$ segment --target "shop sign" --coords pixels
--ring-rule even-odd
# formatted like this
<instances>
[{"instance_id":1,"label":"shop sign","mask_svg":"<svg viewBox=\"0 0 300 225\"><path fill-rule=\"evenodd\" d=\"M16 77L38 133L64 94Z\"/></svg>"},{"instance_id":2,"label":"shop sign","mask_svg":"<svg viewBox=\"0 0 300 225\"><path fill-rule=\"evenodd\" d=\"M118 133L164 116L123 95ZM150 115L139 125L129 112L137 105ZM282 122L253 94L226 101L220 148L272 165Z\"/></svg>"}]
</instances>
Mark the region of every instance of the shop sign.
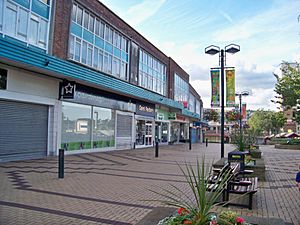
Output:
<instances>
[{"instance_id":1,"label":"shop sign","mask_svg":"<svg viewBox=\"0 0 300 225\"><path fill-rule=\"evenodd\" d=\"M185 121L186 121L186 118L183 116L177 114L176 116L176 120Z\"/></svg>"},{"instance_id":2,"label":"shop sign","mask_svg":"<svg viewBox=\"0 0 300 225\"><path fill-rule=\"evenodd\" d=\"M164 114L160 113L158 113L157 116L157 120L164 120Z\"/></svg>"},{"instance_id":3,"label":"shop sign","mask_svg":"<svg viewBox=\"0 0 300 225\"><path fill-rule=\"evenodd\" d=\"M144 103L136 103L136 114L146 116L155 117L155 106L150 104Z\"/></svg>"},{"instance_id":4,"label":"shop sign","mask_svg":"<svg viewBox=\"0 0 300 225\"><path fill-rule=\"evenodd\" d=\"M60 83L60 100L61 98L66 99L73 99L74 97L76 85L75 82L71 81L68 81L66 80Z\"/></svg>"},{"instance_id":5,"label":"shop sign","mask_svg":"<svg viewBox=\"0 0 300 225\"><path fill-rule=\"evenodd\" d=\"M168 119L171 120L175 120L176 118L176 113L169 113Z\"/></svg>"}]
</instances>

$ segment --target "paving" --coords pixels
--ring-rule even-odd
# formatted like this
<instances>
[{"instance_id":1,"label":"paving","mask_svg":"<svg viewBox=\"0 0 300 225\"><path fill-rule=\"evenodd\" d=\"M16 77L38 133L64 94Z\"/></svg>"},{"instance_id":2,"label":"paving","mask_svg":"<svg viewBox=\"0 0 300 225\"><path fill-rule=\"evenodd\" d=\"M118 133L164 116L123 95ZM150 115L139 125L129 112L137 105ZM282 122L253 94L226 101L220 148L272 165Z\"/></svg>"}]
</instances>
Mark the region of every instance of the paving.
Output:
<instances>
[{"instance_id":1,"label":"paving","mask_svg":"<svg viewBox=\"0 0 300 225\"><path fill-rule=\"evenodd\" d=\"M124 225L137 224L156 207L162 206L159 202L149 201L159 197L149 190L157 190L161 187L169 187L169 184L173 184L188 192L187 186L178 166L188 162L195 164L196 160L205 156L206 162L220 160L220 144L211 144L207 147L202 144L193 144L191 151L187 144L160 146L158 159L154 157L154 148L79 154L65 156L65 179L58 179L58 162L57 157L48 157L43 159L4 163L0 164L0 224L6 225L55 224L113 224ZM266 165L266 182L259 181L259 191L254 195L253 210L233 206L228 208L244 216L253 216L263 218L282 218L286 225L300 225L300 193L296 186L295 178L300 160L300 151L275 149L274 146L260 146ZM233 146L225 144L225 156L228 151L233 150ZM217 212L225 209L222 207L217 207Z\"/></svg>"}]
</instances>

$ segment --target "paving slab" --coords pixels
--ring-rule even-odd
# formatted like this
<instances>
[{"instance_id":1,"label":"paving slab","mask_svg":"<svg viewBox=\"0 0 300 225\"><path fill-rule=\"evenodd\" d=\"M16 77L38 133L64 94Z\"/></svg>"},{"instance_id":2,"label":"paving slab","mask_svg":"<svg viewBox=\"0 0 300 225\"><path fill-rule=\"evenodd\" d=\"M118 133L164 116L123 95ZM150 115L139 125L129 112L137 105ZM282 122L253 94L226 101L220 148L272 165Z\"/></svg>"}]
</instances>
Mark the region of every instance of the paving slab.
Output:
<instances>
[{"instance_id":1,"label":"paving slab","mask_svg":"<svg viewBox=\"0 0 300 225\"><path fill-rule=\"evenodd\" d=\"M205 156L206 162L220 160L220 144L210 144L206 148L205 144L193 144L192 150L189 150L189 143L176 145L160 146L158 159L154 157L154 148L92 153L65 156L65 179L58 179L58 162L57 157L48 157L43 159L4 163L0 164L0 225L47 224L118 224L122 225L137 224L156 207L162 207L160 203L152 201L158 197L148 189L157 190L161 187L167 188L169 184L175 185L188 193L188 188L178 166L190 161L194 166L197 160ZM300 151L275 149L274 146L259 146L263 153L266 166L266 180L259 183L259 189L253 199L253 211L245 208L233 207L225 208L233 210L242 215L263 218L280 218L287 224L300 225L300 194L296 186L295 178L300 160ZM225 144L225 154L233 150L233 145ZM225 209L221 207L216 207L217 213Z\"/></svg>"}]
</instances>

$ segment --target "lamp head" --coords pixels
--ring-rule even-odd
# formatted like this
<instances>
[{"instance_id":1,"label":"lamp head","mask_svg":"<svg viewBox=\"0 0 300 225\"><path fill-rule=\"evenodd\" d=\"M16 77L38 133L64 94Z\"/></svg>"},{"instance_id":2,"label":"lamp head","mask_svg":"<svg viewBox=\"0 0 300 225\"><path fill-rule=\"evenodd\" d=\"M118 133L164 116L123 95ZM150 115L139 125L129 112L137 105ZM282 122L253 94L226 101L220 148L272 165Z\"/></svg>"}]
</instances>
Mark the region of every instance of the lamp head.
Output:
<instances>
[{"instance_id":1,"label":"lamp head","mask_svg":"<svg viewBox=\"0 0 300 225\"><path fill-rule=\"evenodd\" d=\"M225 52L229 53L234 54L240 51L240 46L235 44L232 44L225 46Z\"/></svg>"},{"instance_id":2,"label":"lamp head","mask_svg":"<svg viewBox=\"0 0 300 225\"><path fill-rule=\"evenodd\" d=\"M247 91L243 91L241 94L241 95L246 96L250 95L249 94L249 92Z\"/></svg>"},{"instance_id":3,"label":"lamp head","mask_svg":"<svg viewBox=\"0 0 300 225\"><path fill-rule=\"evenodd\" d=\"M214 45L211 45L205 48L205 53L207 54L214 55L220 52L220 48L219 47Z\"/></svg>"}]
</instances>

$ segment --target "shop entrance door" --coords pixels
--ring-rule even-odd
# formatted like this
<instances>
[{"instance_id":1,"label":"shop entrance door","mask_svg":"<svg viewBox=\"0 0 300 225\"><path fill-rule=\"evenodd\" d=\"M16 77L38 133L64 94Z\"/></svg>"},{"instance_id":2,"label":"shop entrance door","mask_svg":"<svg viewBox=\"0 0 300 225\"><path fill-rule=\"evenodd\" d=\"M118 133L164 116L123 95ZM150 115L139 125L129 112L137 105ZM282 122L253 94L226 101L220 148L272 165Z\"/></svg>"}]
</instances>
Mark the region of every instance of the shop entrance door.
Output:
<instances>
[{"instance_id":1,"label":"shop entrance door","mask_svg":"<svg viewBox=\"0 0 300 225\"><path fill-rule=\"evenodd\" d=\"M145 145L147 146L152 145L152 121L146 121L146 128L145 141Z\"/></svg>"}]
</instances>

